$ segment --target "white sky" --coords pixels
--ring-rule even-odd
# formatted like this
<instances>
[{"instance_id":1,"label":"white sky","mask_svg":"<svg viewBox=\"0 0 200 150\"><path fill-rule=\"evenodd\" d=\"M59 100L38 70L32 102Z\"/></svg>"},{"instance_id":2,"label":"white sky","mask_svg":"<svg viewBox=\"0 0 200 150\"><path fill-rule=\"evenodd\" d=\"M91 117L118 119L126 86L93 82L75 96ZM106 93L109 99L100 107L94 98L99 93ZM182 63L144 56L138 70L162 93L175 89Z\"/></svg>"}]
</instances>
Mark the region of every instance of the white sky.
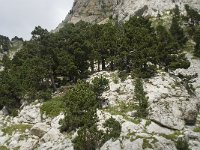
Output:
<instances>
[{"instance_id":1,"label":"white sky","mask_svg":"<svg viewBox=\"0 0 200 150\"><path fill-rule=\"evenodd\" d=\"M12 38L16 35L16 36L21 37L28 40L31 36L31 32L35 27L39 25L44 28L48 29L49 31L56 28L58 24L62 22L68 13L72 6L74 0L0 0L0 34Z\"/></svg>"}]
</instances>

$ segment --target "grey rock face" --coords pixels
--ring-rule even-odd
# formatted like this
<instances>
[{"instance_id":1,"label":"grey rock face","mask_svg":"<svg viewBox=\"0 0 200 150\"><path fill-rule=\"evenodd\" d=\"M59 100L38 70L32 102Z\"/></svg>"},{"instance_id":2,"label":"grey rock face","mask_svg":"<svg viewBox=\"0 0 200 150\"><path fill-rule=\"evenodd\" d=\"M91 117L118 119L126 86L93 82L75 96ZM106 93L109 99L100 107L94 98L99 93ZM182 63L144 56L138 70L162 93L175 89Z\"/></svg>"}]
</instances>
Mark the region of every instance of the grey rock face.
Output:
<instances>
[{"instance_id":1,"label":"grey rock face","mask_svg":"<svg viewBox=\"0 0 200 150\"><path fill-rule=\"evenodd\" d=\"M74 5L70 12L65 19L57 28L55 31L57 31L64 26L65 23L76 23L80 21L81 20L92 23L103 23L111 17L116 18L120 21L128 20L130 16L136 15L137 16L156 16L172 9L177 5L179 6L183 13L184 13L184 4L188 4L192 7L199 10L200 8L200 1L198 0L75 0Z\"/></svg>"}]
</instances>

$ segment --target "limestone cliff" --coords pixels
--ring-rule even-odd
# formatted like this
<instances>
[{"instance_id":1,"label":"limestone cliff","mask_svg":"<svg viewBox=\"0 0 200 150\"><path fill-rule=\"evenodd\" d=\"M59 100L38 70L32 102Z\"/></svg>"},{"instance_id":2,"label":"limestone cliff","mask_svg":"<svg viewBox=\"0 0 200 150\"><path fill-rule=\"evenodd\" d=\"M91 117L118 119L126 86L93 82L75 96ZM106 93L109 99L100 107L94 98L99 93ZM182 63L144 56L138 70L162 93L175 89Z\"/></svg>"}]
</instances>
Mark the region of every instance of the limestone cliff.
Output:
<instances>
[{"instance_id":1,"label":"limestone cliff","mask_svg":"<svg viewBox=\"0 0 200 150\"><path fill-rule=\"evenodd\" d=\"M188 4L192 7L198 10L200 10L200 0L75 0L74 3L73 7L70 12L62 23L58 26L57 30L63 27L64 24L68 22L69 23L76 23L81 20L88 22L95 23L104 23L109 17L116 18L120 21L127 20L130 16L134 15L141 16L141 15L146 16L157 16L158 13L162 15L165 12L172 9L177 5L179 6L183 14L184 12L184 4Z\"/></svg>"}]
</instances>

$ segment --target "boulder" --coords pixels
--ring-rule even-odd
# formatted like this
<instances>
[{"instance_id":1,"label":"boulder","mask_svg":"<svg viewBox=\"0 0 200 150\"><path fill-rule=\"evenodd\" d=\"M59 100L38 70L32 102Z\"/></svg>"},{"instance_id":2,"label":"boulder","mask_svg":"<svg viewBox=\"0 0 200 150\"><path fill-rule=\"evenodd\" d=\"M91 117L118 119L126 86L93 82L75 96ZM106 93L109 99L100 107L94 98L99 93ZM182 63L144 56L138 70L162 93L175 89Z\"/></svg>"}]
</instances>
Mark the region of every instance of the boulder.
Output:
<instances>
[{"instance_id":1,"label":"boulder","mask_svg":"<svg viewBox=\"0 0 200 150\"><path fill-rule=\"evenodd\" d=\"M24 106L20 112L19 112L18 116L14 118L15 123L23 123L34 124L40 122L41 122L41 118L40 107L42 104L38 103L40 104L34 105L30 105Z\"/></svg>"},{"instance_id":2,"label":"boulder","mask_svg":"<svg viewBox=\"0 0 200 150\"><path fill-rule=\"evenodd\" d=\"M174 142L170 140L168 140L164 138L159 136L160 137L156 136L154 137L159 141L153 144L153 149L156 150L177 150Z\"/></svg>"},{"instance_id":3,"label":"boulder","mask_svg":"<svg viewBox=\"0 0 200 150\"><path fill-rule=\"evenodd\" d=\"M45 133L47 133L50 128L50 126L44 123L38 123L34 125L31 129L31 134L37 136L41 138Z\"/></svg>"},{"instance_id":4,"label":"boulder","mask_svg":"<svg viewBox=\"0 0 200 150\"><path fill-rule=\"evenodd\" d=\"M185 108L184 114L184 118L186 125L195 125L198 114L198 108L196 104L194 98L192 101L194 102L186 103Z\"/></svg>"},{"instance_id":5,"label":"boulder","mask_svg":"<svg viewBox=\"0 0 200 150\"><path fill-rule=\"evenodd\" d=\"M53 142L58 141L56 142L63 140L64 138L64 137L60 132L58 129L55 129L54 128L50 129L42 138L41 141L45 143L50 142L48 141Z\"/></svg>"},{"instance_id":6,"label":"boulder","mask_svg":"<svg viewBox=\"0 0 200 150\"><path fill-rule=\"evenodd\" d=\"M142 146L143 144L143 140L141 139L136 139L135 141L125 140L115 140L117 141L110 140L105 143L101 148L100 150L143 150Z\"/></svg>"}]
</instances>

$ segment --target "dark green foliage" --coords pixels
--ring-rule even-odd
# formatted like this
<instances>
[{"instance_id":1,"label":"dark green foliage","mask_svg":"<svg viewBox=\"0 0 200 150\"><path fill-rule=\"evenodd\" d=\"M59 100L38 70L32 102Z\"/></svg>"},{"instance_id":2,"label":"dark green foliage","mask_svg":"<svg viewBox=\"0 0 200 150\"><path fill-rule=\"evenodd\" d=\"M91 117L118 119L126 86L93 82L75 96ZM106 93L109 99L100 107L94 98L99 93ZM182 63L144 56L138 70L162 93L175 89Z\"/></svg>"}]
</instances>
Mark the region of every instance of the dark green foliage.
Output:
<instances>
[{"instance_id":1,"label":"dark green foliage","mask_svg":"<svg viewBox=\"0 0 200 150\"><path fill-rule=\"evenodd\" d=\"M107 121L103 124L106 129L107 127L107 130L105 134L102 130L98 130L96 125L94 125L88 128L84 127L82 128L78 131L78 135L73 141L74 145L74 149L77 150L93 150L100 149L101 146L107 141L111 139L116 139L120 136L121 130L121 126L119 122L112 118L111 118L107 120L105 120Z\"/></svg>"},{"instance_id":2,"label":"dark green foliage","mask_svg":"<svg viewBox=\"0 0 200 150\"><path fill-rule=\"evenodd\" d=\"M109 118L111 119L105 120L107 121L103 124L104 128L108 129L106 131L105 139L106 141L112 138L112 139L116 139L120 136L121 132L121 124L113 118Z\"/></svg>"},{"instance_id":3,"label":"dark green foliage","mask_svg":"<svg viewBox=\"0 0 200 150\"><path fill-rule=\"evenodd\" d=\"M97 69L99 72L101 67L104 70L120 70L123 79L130 72L135 77L147 78L155 75L158 68L157 67L165 69L166 71L170 69L185 68L189 67L189 63L186 59L185 56L179 48L179 45L184 45L179 33L177 37L178 44L173 37L164 27L160 26L154 29L150 20L143 17L131 17L130 20L125 23L116 23L111 21L103 25L93 25L82 21L76 24L66 24L58 33L51 33L39 26L33 30L31 40L23 42L23 49L16 53L16 54L12 60L9 60L7 56L4 57L3 62L5 69L0 77L0 82L1 86L0 93L0 103L1 107L4 105L11 107L19 107L21 100L33 101L35 99L42 99L46 100L50 99L52 92L56 91L61 86L67 84L75 84L78 80L87 78L89 74L95 72L95 65L97 65ZM93 84L94 84L93 90L98 98L107 87L106 82L104 79L95 80ZM178 10L177 10L174 16L179 17ZM22 40L16 37L12 40ZM176 26L178 26L179 22L175 22ZM10 82L3 82L7 80ZM175 32L176 28L173 29ZM182 32L181 28L179 31Z\"/></svg>"},{"instance_id":4,"label":"dark green foliage","mask_svg":"<svg viewBox=\"0 0 200 150\"><path fill-rule=\"evenodd\" d=\"M178 18L174 16L172 19L172 23L170 29L170 31L175 40L176 40L181 47L184 46L187 40L187 38L186 38L183 30L180 26L179 20Z\"/></svg>"},{"instance_id":5,"label":"dark green foliage","mask_svg":"<svg viewBox=\"0 0 200 150\"><path fill-rule=\"evenodd\" d=\"M74 145L74 149L77 150L94 150L98 149L102 146L104 139L104 133L102 131L98 131L96 126L95 125L89 128L84 127L82 128L78 131L78 135L73 141Z\"/></svg>"},{"instance_id":6,"label":"dark green foliage","mask_svg":"<svg viewBox=\"0 0 200 150\"><path fill-rule=\"evenodd\" d=\"M187 40L187 39L183 30L180 25L181 20L180 15L179 6L178 8L177 4L174 10L172 21L171 28L170 26L170 31L173 37L177 42L179 45L179 46L183 47L185 44Z\"/></svg>"},{"instance_id":7,"label":"dark green foliage","mask_svg":"<svg viewBox=\"0 0 200 150\"><path fill-rule=\"evenodd\" d=\"M1 54L3 52L8 52L9 48L10 50L11 43L9 38L5 36L1 35L0 36L0 50Z\"/></svg>"},{"instance_id":8,"label":"dark green foliage","mask_svg":"<svg viewBox=\"0 0 200 150\"><path fill-rule=\"evenodd\" d=\"M66 106L65 113L65 117L62 122L61 132L62 131L71 131L77 129L75 128L84 127L88 128L91 127L95 122L96 124L96 110L98 106L98 104L97 99L95 94L87 83L81 81L76 84L76 85L73 89L69 90L64 98L65 108Z\"/></svg>"},{"instance_id":9,"label":"dark green foliage","mask_svg":"<svg viewBox=\"0 0 200 150\"><path fill-rule=\"evenodd\" d=\"M180 51L178 47L178 43L175 41L174 40L170 33L168 33L166 29L162 26L158 26L157 29L158 38L160 42L159 41L158 50L159 48L158 54L160 62L165 68L165 70L171 69L174 70L180 68L188 68L190 65L189 61L186 59L185 54L184 54Z\"/></svg>"},{"instance_id":10,"label":"dark green foliage","mask_svg":"<svg viewBox=\"0 0 200 150\"><path fill-rule=\"evenodd\" d=\"M200 15L197 11L193 9L188 5L186 3L185 8L187 12L187 17L186 15L185 19L189 24L191 26L199 25L200 21Z\"/></svg>"},{"instance_id":11,"label":"dark green foliage","mask_svg":"<svg viewBox=\"0 0 200 150\"><path fill-rule=\"evenodd\" d=\"M108 80L105 78L101 76L100 78L96 77L93 79L92 84L92 88L95 93L96 93L97 97L101 96L101 94L105 91L109 89L109 80Z\"/></svg>"},{"instance_id":12,"label":"dark green foliage","mask_svg":"<svg viewBox=\"0 0 200 150\"><path fill-rule=\"evenodd\" d=\"M135 95L135 99L139 101L139 106L137 112L138 112L138 116L142 117L146 117L148 113L147 111L148 105L148 98L146 97L146 93L144 91L142 80L139 78L137 78L135 82L135 91L134 89Z\"/></svg>"},{"instance_id":13,"label":"dark green foliage","mask_svg":"<svg viewBox=\"0 0 200 150\"><path fill-rule=\"evenodd\" d=\"M189 150L189 145L187 140L182 138L179 138L176 143L176 146L177 150Z\"/></svg>"},{"instance_id":14,"label":"dark green foliage","mask_svg":"<svg viewBox=\"0 0 200 150\"><path fill-rule=\"evenodd\" d=\"M196 44L195 47L194 54L196 57L200 57L200 27L197 27L194 35L194 40Z\"/></svg>"}]
</instances>

